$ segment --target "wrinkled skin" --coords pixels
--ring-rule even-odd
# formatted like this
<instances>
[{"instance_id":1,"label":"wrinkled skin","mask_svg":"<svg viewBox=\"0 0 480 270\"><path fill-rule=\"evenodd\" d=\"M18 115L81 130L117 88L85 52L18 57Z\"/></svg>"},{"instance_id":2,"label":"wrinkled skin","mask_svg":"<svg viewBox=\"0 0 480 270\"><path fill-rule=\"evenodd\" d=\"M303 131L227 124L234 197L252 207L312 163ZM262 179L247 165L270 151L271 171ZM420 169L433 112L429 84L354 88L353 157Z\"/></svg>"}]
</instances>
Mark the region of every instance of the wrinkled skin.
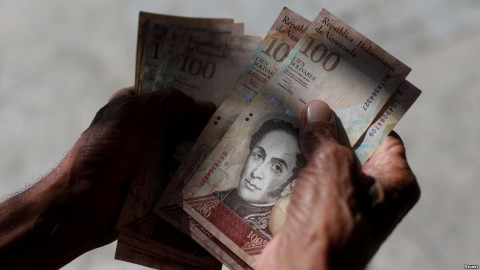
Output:
<instances>
[{"instance_id":1,"label":"wrinkled skin","mask_svg":"<svg viewBox=\"0 0 480 270\"><path fill-rule=\"evenodd\" d=\"M314 101L308 105L303 114L300 138L302 149L308 160L306 167L300 171L287 213L285 225L264 250L256 265L256 269L364 269L374 254L400 221L419 199L420 190L415 177L407 163L404 146L398 135L391 134L363 167L358 166L351 151L337 142L335 120L327 105L320 101Z\"/></svg>"},{"instance_id":2,"label":"wrinkled skin","mask_svg":"<svg viewBox=\"0 0 480 270\"><path fill-rule=\"evenodd\" d=\"M83 222L94 225L99 234L93 242L101 241L103 237L106 244L117 238L114 227L131 179L134 175L139 164L145 156L145 152L154 144L150 141L154 138L163 141L159 153L165 157L165 162L157 165L165 164L177 144L187 139L191 140L196 138L214 110L214 106L201 106L197 104L190 98L178 92L170 94L162 93L155 93L138 96L133 95L133 88L122 90L114 94L109 103L97 113L91 125L82 135L68 155L66 160L71 168L71 185L70 190L77 195L72 197L79 201L74 204L82 207L79 211L93 214Z\"/></svg>"},{"instance_id":3,"label":"wrinkled skin","mask_svg":"<svg viewBox=\"0 0 480 270\"><path fill-rule=\"evenodd\" d=\"M27 190L11 198L0 205L0 230L3 236L0 242L0 257L6 260L0 260L0 269L57 269L87 251L114 241L117 237L115 226L132 178L137 174L142 160L153 145L159 145L158 152L165 160L169 159L176 144L184 140L194 140L214 111L214 105L199 105L190 98L178 92L168 94L159 92L136 96L132 88L117 91L110 100L96 115L88 129L84 131L73 147L55 169L41 180Z\"/></svg>"}]
</instances>

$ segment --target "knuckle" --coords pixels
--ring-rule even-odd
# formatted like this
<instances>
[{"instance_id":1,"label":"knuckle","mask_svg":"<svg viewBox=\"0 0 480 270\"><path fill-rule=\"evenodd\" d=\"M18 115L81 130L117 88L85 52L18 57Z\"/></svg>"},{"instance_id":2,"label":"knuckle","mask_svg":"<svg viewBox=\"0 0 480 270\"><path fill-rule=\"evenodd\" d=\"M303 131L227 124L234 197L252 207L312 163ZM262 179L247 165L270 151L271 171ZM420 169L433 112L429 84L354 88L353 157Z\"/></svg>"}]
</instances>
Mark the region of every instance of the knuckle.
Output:
<instances>
[{"instance_id":1,"label":"knuckle","mask_svg":"<svg viewBox=\"0 0 480 270\"><path fill-rule=\"evenodd\" d=\"M349 165L353 163L354 159L352 151L347 148L336 143L322 143L320 147L315 150L312 156L317 162L324 164L330 163L332 161L340 162L345 163Z\"/></svg>"},{"instance_id":2,"label":"knuckle","mask_svg":"<svg viewBox=\"0 0 480 270\"><path fill-rule=\"evenodd\" d=\"M420 198L421 194L420 186L419 186L413 173L409 173L400 177L393 183L389 185L382 185L381 190L382 195L379 203L389 207L395 209L401 213L405 214L417 203Z\"/></svg>"},{"instance_id":3,"label":"knuckle","mask_svg":"<svg viewBox=\"0 0 480 270\"><path fill-rule=\"evenodd\" d=\"M404 185L403 193L405 198L410 207L411 207L416 204L419 200L421 195L421 190L419 185L417 181L416 182L416 178L412 173L412 176L408 179L407 179L405 187Z\"/></svg>"}]
</instances>

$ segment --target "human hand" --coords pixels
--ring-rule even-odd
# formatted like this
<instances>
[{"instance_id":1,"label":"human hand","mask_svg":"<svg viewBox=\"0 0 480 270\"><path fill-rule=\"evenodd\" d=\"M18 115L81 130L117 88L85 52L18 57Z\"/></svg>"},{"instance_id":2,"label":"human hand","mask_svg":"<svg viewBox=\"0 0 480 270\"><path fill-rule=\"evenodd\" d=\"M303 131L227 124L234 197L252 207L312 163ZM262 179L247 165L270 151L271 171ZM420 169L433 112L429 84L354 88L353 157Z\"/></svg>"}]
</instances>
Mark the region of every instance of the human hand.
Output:
<instances>
[{"instance_id":1,"label":"human hand","mask_svg":"<svg viewBox=\"0 0 480 270\"><path fill-rule=\"evenodd\" d=\"M185 140L194 140L214 110L213 106L201 106L197 104L190 98L178 92L167 93L155 92L151 94L137 96L133 95L133 88L119 91L113 95L110 102L97 113L91 125L82 135L69 154L72 158L67 157L71 166L72 178L79 182L73 184L89 189L91 193L80 190L77 205L90 207L84 212L95 214L88 223L104 227L103 231L112 233L105 241L110 242L116 237L116 232L112 230L118 216L131 179L136 173L150 148L155 147L160 156L158 167L167 166L171 155L177 144ZM100 230L96 230L102 234L91 238L97 241L107 235Z\"/></svg>"},{"instance_id":2,"label":"human hand","mask_svg":"<svg viewBox=\"0 0 480 270\"><path fill-rule=\"evenodd\" d=\"M419 199L420 190L415 177L407 163L404 146L398 135L392 133L373 155L362 167L358 167L351 150L338 144L334 114L326 104L320 101L314 101L309 104L303 112L300 139L302 149L309 163L299 173L296 185L290 201L284 226L263 251L256 265L256 269L364 269L371 258L400 221Z\"/></svg>"},{"instance_id":3,"label":"human hand","mask_svg":"<svg viewBox=\"0 0 480 270\"><path fill-rule=\"evenodd\" d=\"M132 178L139 173L145 153L150 152L152 147L158 147L158 153L165 162L158 163L159 168L165 165L176 145L182 141L195 139L214 110L214 106L199 105L190 98L178 92L157 92L141 95L134 95L133 87L116 92L109 101L96 115L89 128L83 132L81 136L59 165L49 174L25 192L5 202L2 207L7 213L15 205L22 205L22 209L10 212L20 216L14 227L6 214L0 222L0 228L14 228L11 233L12 239L4 243L0 242L0 256L5 251L13 253L11 257L16 269L30 268L29 264L45 269L58 268L85 252L113 241L117 236L115 226ZM20 202L26 202L32 202L24 206Z\"/></svg>"}]
</instances>

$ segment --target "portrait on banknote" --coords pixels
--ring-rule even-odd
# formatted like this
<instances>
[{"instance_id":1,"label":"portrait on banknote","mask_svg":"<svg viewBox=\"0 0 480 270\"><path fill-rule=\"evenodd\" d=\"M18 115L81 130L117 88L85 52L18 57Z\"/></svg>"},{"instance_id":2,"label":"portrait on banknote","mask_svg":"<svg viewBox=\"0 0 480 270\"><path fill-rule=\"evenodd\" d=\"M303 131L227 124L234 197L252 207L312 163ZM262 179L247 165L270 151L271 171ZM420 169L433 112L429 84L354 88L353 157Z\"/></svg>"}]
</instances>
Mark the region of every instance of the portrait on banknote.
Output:
<instances>
[{"instance_id":1,"label":"portrait on banknote","mask_svg":"<svg viewBox=\"0 0 480 270\"><path fill-rule=\"evenodd\" d=\"M289 122L282 119L269 119L263 123L250 138L248 145L248 153L238 179L238 186L224 191L215 191L213 194L227 206L250 225L266 236L271 237L272 233L269 227L269 220L272 209L278 199L287 197L291 192L299 170L305 163L305 158L301 152L298 140L299 129Z\"/></svg>"},{"instance_id":2,"label":"portrait on banknote","mask_svg":"<svg viewBox=\"0 0 480 270\"><path fill-rule=\"evenodd\" d=\"M266 100L262 98L263 107L244 111L207 160L199 169L194 177L196 184L192 183L184 189L184 197L189 208L207 220L215 227L227 235L234 235L234 231L228 232L230 230L252 230L264 240L271 239L273 235L281 225L284 215L283 211L275 211L279 202L288 204L289 196L293 190L298 172L305 165L306 160L300 149L299 140L299 131L296 118L290 116ZM216 222L224 223L226 220L230 223L220 224Z\"/></svg>"}]
</instances>

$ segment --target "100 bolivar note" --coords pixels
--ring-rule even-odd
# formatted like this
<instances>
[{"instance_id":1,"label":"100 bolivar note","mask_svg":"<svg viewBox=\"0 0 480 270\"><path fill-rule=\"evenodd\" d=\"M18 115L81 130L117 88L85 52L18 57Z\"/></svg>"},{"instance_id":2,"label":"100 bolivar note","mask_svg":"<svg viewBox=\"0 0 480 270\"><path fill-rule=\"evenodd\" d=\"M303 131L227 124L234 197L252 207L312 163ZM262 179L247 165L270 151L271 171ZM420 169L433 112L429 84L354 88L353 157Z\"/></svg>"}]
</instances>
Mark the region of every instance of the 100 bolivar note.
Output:
<instances>
[{"instance_id":1,"label":"100 bolivar note","mask_svg":"<svg viewBox=\"0 0 480 270\"><path fill-rule=\"evenodd\" d=\"M232 19L194 18L174 16L141 12L139 18L137 46L135 82L135 87L138 93L144 93L153 91L155 85L162 85L159 81L166 69L170 52L178 43L178 38L183 36L183 32L195 29L201 29L225 35L230 35L239 36L243 35L244 24L234 23Z\"/></svg>"},{"instance_id":2,"label":"100 bolivar note","mask_svg":"<svg viewBox=\"0 0 480 270\"><path fill-rule=\"evenodd\" d=\"M308 27L311 22L287 8L284 8L279 15L263 40L253 54L248 57L248 63L243 70L229 94L209 121L192 148L185 158L158 202L154 211L170 223L190 235L219 258L232 269L247 269L247 265L210 234L196 222L191 222L189 218L175 202L179 200L183 186L190 178L192 172L201 164L228 129L236 117L251 101L255 96L271 78L280 64L292 49ZM266 52L274 50L276 58Z\"/></svg>"},{"instance_id":3,"label":"100 bolivar note","mask_svg":"<svg viewBox=\"0 0 480 270\"><path fill-rule=\"evenodd\" d=\"M287 204L299 170L306 162L298 143L298 125L300 112L308 101L315 99L321 99L327 102L337 115L338 125L343 128L347 142L353 145L358 141L407 75L410 69L377 45L325 10L322 11L284 62L279 72L247 108L241 113L210 155L197 171L183 191L183 209L238 256L253 267L258 256L274 234L282 226L283 216L271 216L273 207L282 201Z\"/></svg>"},{"instance_id":4,"label":"100 bolivar note","mask_svg":"<svg viewBox=\"0 0 480 270\"><path fill-rule=\"evenodd\" d=\"M121 232L120 236L124 241L118 244L117 252L135 252L135 255L143 250L147 250L156 256L148 256L150 263L159 257L155 263L160 266L166 262L160 258L167 257L188 269L193 266L204 269L217 269L219 265L217 260L206 252L191 239L187 237L160 218L152 214L151 210L157 197L163 192L169 177L168 173L157 167L159 163L166 163L157 155L163 146L154 144L142 164L142 175L137 175L134 179L118 222L117 227ZM140 13L139 38L136 73L137 83L137 89L140 93L154 91L153 86L160 84L156 79L158 74L174 74L178 67L169 65L169 57L183 53L179 48L191 36L196 36L195 40L209 40L216 44L223 44L224 50L222 61L232 60L229 72L238 74L245 63L243 63L256 47L255 38L245 37L245 43L237 44L231 43L227 36L238 35L236 41L243 38L243 24L234 24L232 19L211 19L178 17ZM141 264L145 264L142 258L148 258L144 256L121 256L119 254L118 258ZM212 67L218 62L214 59L208 59L198 54L189 54L190 60L200 59L209 62ZM212 87L211 89L217 96L223 92L220 83L218 88ZM169 235L172 239L158 237L158 232L163 232ZM176 54L171 53L174 48ZM219 70L223 71L220 65ZM181 247L191 247L186 249Z\"/></svg>"},{"instance_id":5,"label":"100 bolivar note","mask_svg":"<svg viewBox=\"0 0 480 270\"><path fill-rule=\"evenodd\" d=\"M196 29L205 33L219 37L243 34L243 24L234 24L232 19L218 19L192 18L153 14L142 12L139 19L139 34L137 48L136 84L136 89L138 93L144 93L154 91L153 87L156 79L157 73L165 74L168 68L168 59L173 46L183 39L185 34L195 34ZM149 212L162 192L166 185L165 181L160 181L158 174L153 166L145 164L147 172L145 176L140 176L134 179L118 223L117 228L121 230L124 226L138 218L142 217ZM155 163L158 155L152 150L151 157L148 157L150 163Z\"/></svg>"},{"instance_id":6,"label":"100 bolivar note","mask_svg":"<svg viewBox=\"0 0 480 270\"><path fill-rule=\"evenodd\" d=\"M158 201L154 211L176 226L186 226L178 220L177 214L170 215L163 210L173 207L183 212L176 204L177 201L181 201L181 191L197 168L214 148L240 113L247 107L254 98L266 85L276 72L279 65L285 60L287 56L308 27L311 22L287 8L283 8L281 12L267 34L254 53L249 58L248 63L243 70L229 94L202 131L192 148L185 158L165 191ZM276 53L271 54L272 51Z\"/></svg>"}]
</instances>

